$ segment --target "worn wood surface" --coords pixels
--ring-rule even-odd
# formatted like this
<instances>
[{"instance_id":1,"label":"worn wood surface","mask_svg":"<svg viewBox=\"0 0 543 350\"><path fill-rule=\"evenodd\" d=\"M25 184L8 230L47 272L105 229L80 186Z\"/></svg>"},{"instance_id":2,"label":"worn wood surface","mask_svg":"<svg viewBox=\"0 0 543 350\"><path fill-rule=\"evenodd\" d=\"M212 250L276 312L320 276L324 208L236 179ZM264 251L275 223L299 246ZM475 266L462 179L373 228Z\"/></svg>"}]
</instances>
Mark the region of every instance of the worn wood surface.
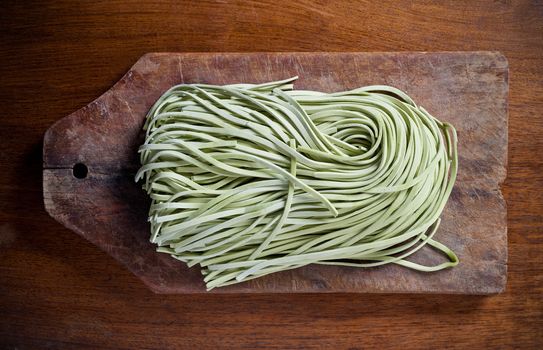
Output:
<instances>
[{"instance_id":1,"label":"worn wood surface","mask_svg":"<svg viewBox=\"0 0 543 350\"><path fill-rule=\"evenodd\" d=\"M94 1L81 4L58 2L1 2L0 7L0 105L2 120L0 127L0 257L0 348L219 348L397 348L541 348L543 340L543 190L543 33L543 7L540 2L524 1L469 2L463 1L430 2L382 1L377 3L344 1L310 3L305 1L247 3ZM488 50L504 52L510 67L508 176L502 187L508 208L508 278L506 292L494 296L353 294L227 295L154 295L133 274L95 246L51 219L43 209L41 138L52 123L87 104L112 86L143 53L157 51L397 51Z\"/></svg>"},{"instance_id":2,"label":"worn wood surface","mask_svg":"<svg viewBox=\"0 0 543 350\"><path fill-rule=\"evenodd\" d=\"M228 287L214 289L212 293L367 292L400 292L485 294L501 292L505 287L507 267L506 207L498 185L505 179L507 155L507 109L508 75L507 61L501 54L489 52L401 53L265 53L243 54L213 53L157 53L144 55L117 84L93 102L56 123L47 132L44 138L44 198L46 210L56 219L98 246L126 266L156 292L165 293L206 292L199 268L188 269L184 263L155 251L156 246L149 242L149 228L146 221L149 202L138 184L134 183L134 174L140 165L137 150L142 143L142 127L147 111L163 92L174 84L195 82L218 84L273 81L296 75L301 77L295 84L296 88L330 92L347 90L366 85L391 85L400 88L440 119L452 123L457 129L460 172L449 202L442 216L442 224L436 237L457 253L461 262L458 267L431 273L423 273L393 265L370 269L335 266L312 265L271 275ZM446 259L427 246L411 258L428 265L436 265ZM89 173L83 178L75 177L73 171L75 164L85 164Z\"/></svg>"}]
</instances>

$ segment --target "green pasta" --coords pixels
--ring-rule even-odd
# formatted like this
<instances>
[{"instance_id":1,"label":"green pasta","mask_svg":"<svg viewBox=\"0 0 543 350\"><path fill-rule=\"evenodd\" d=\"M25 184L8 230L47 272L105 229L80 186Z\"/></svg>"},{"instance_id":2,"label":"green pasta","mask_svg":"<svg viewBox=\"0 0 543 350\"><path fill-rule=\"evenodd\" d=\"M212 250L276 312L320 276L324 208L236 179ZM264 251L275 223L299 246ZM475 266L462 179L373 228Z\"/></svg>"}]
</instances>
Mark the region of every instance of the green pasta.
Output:
<instances>
[{"instance_id":1,"label":"green pasta","mask_svg":"<svg viewBox=\"0 0 543 350\"><path fill-rule=\"evenodd\" d=\"M145 124L146 140L139 150L142 166L136 176L152 199L149 215L152 242L158 245L158 250L192 266L199 265L208 289L237 283L269 274L310 264L327 264L366 267L394 264L421 271L435 271L457 265L459 259L449 248L433 239L440 222L439 218L453 187L457 172L457 139L454 127L433 117L402 91L388 86L369 86L343 92L326 93L293 89L294 78L262 84L239 84L220 86L201 84L185 84L174 86L162 95L149 111ZM427 244L445 254L449 260L436 266L424 266L405 259Z\"/></svg>"}]
</instances>

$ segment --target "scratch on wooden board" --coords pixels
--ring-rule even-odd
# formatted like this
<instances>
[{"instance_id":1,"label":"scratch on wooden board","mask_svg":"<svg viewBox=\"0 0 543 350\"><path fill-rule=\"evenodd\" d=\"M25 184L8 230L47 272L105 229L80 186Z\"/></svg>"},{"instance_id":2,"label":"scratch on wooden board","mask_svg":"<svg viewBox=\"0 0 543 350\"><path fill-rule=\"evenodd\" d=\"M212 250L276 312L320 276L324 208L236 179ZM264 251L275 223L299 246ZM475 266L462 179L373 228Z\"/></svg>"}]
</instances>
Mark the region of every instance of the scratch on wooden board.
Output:
<instances>
[{"instance_id":1,"label":"scratch on wooden board","mask_svg":"<svg viewBox=\"0 0 543 350\"><path fill-rule=\"evenodd\" d=\"M300 57L297 56L293 59L295 59L296 66L298 67L298 76L305 76L305 71L303 66L300 60Z\"/></svg>"},{"instance_id":2,"label":"scratch on wooden board","mask_svg":"<svg viewBox=\"0 0 543 350\"><path fill-rule=\"evenodd\" d=\"M182 60L181 56L178 56L178 71L180 78L180 83L185 83L184 74L183 76Z\"/></svg>"},{"instance_id":3,"label":"scratch on wooden board","mask_svg":"<svg viewBox=\"0 0 543 350\"><path fill-rule=\"evenodd\" d=\"M126 107L128 111L128 115L129 115L133 122L137 124L138 122L137 118L136 118L132 109L128 102L124 99L122 99L122 100Z\"/></svg>"}]
</instances>

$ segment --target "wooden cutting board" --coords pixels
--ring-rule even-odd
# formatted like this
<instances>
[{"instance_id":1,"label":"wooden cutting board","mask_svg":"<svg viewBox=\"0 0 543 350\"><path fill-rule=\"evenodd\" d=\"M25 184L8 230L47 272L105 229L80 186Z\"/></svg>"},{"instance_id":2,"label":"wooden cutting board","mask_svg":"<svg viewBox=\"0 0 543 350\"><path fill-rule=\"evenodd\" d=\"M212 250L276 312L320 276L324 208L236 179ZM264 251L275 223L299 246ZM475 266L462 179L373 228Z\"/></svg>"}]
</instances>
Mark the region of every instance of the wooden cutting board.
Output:
<instances>
[{"instance_id":1,"label":"wooden cutting board","mask_svg":"<svg viewBox=\"0 0 543 350\"><path fill-rule=\"evenodd\" d=\"M377 84L391 85L406 91L415 101L441 120L451 122L458 130L459 172L457 182L442 216L442 223L435 237L455 251L461 261L457 267L433 273L423 273L392 265L369 269L315 265L275 274L229 287L213 289L212 293L373 292L489 294L503 291L506 283L507 243L506 206L499 187L506 177L508 68L507 60L500 53L480 52L404 53L153 53L142 56L118 83L90 104L55 123L46 133L44 139L43 186L45 207L53 218L95 244L123 264L156 293L198 293L206 292L200 272L164 254L155 252L155 246L148 241L149 231L146 219L149 202L141 187L133 181L139 164L137 149L144 139L141 130L145 114L156 99L170 86L180 83L208 83L219 84L272 81L299 75L295 88L330 92ZM429 265L445 259L426 247L411 259Z\"/></svg>"}]
</instances>

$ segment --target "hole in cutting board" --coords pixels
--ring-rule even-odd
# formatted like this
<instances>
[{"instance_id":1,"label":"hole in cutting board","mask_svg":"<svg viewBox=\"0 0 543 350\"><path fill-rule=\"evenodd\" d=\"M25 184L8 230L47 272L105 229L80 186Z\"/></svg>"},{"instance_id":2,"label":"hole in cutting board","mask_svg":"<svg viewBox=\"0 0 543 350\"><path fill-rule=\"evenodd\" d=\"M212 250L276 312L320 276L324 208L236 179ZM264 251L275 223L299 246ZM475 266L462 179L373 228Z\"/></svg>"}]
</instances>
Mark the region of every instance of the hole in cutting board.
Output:
<instances>
[{"instance_id":1,"label":"hole in cutting board","mask_svg":"<svg viewBox=\"0 0 543 350\"><path fill-rule=\"evenodd\" d=\"M88 173L88 169L86 165L82 163L76 163L73 167L73 176L79 179L83 179L86 178Z\"/></svg>"}]
</instances>

